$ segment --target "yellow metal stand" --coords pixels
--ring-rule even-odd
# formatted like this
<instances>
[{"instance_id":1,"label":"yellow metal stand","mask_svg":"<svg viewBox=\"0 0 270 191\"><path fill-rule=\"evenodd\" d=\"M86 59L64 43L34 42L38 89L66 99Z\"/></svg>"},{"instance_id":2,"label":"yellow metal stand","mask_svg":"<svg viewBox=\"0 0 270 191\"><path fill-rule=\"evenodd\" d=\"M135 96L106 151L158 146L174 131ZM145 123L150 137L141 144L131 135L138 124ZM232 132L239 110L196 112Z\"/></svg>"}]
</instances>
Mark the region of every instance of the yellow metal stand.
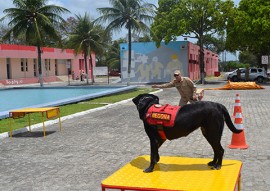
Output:
<instances>
[{"instance_id":1,"label":"yellow metal stand","mask_svg":"<svg viewBox=\"0 0 270 191\"><path fill-rule=\"evenodd\" d=\"M27 113L28 117L29 130L31 133L31 125L30 114L33 113L42 113L42 120L44 135L44 139L46 136L46 129L44 121L44 113L46 113L47 120L48 119L52 118L57 117L60 119L59 120L60 131L62 131L62 126L60 116L60 111L59 107L49 107L47 108L27 108L18 110L14 110L9 112L10 122L10 137L12 137L12 118L15 119L21 118L25 116Z\"/></svg>"},{"instance_id":2,"label":"yellow metal stand","mask_svg":"<svg viewBox=\"0 0 270 191\"><path fill-rule=\"evenodd\" d=\"M160 159L153 172L149 173L144 173L143 171L149 164L149 156L139 156L107 178L101 182L102 191L106 189L117 189L122 191L126 190L147 191L224 191L235 191L236 187L240 191L240 178L242 163L241 161L233 160L223 160L223 164L221 170L212 170L206 164L213 159L177 157L163 156Z\"/></svg>"}]
</instances>

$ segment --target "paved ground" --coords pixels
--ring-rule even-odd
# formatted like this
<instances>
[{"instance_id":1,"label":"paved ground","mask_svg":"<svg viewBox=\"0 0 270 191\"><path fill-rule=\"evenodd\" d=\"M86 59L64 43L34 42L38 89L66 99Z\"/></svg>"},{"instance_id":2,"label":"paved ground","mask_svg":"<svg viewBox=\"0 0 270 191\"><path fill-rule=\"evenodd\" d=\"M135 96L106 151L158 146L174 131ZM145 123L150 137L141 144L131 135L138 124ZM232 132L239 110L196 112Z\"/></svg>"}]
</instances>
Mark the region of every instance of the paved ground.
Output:
<instances>
[{"instance_id":1,"label":"paved ground","mask_svg":"<svg viewBox=\"0 0 270 191\"><path fill-rule=\"evenodd\" d=\"M63 133L59 132L58 123L47 127L48 135L44 140L42 129L37 129L33 132L20 134L13 138L6 138L0 139L0 190L8 191L11 190L39 190L37 191L47 190L54 191L81 190L101 191L100 183L105 178L139 155L149 154L149 140L144 132L142 122L139 120L137 111L131 100L109 108L97 111L63 121ZM247 142L250 147L245 150L233 150L226 148L231 142L231 133L227 127L225 128L222 140L222 144L225 148L225 159L235 159L243 161L242 178L242 191L266 191L270 190L270 121L269 115L270 111L270 86L265 86L265 90L220 91L206 90L204 100L210 100L224 104L232 115L236 93L239 93L244 117L245 134ZM209 145L201 134L200 129L188 136L188 137L165 143L160 150L161 155L175 155L179 156L212 158L213 153ZM157 94L161 103L166 103L177 104L179 100L179 96L175 89L167 89ZM202 87L220 87L224 84L203 85Z\"/></svg>"}]
</instances>

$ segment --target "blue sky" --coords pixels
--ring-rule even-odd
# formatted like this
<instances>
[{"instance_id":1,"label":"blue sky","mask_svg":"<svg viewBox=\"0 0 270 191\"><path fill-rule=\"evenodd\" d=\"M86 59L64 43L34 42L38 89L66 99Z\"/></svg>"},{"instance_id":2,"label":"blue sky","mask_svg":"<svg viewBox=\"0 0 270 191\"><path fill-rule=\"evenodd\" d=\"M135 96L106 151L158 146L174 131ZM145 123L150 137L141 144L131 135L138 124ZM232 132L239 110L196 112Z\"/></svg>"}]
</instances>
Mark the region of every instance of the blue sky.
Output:
<instances>
[{"instance_id":1,"label":"blue sky","mask_svg":"<svg viewBox=\"0 0 270 191\"><path fill-rule=\"evenodd\" d=\"M85 12L89 14L92 18L96 18L100 15L99 14L96 10L97 8L106 7L110 7L109 0L48 0L48 4L55 4L66 8L71 11L71 13L66 15L63 15L64 18L67 18L76 15L74 14L79 14L83 15ZM13 5L12 0L5 0L5 4L3 2L4 0L1 0L0 7L0 18L4 16L3 10L9 8L14 7ZM123 30L124 31L119 34L115 33L113 37L115 39L126 36L127 32ZM144 0L150 3L152 3L158 6L158 0ZM238 5L240 1L241 0L234 0L235 4Z\"/></svg>"},{"instance_id":2,"label":"blue sky","mask_svg":"<svg viewBox=\"0 0 270 191\"><path fill-rule=\"evenodd\" d=\"M110 7L109 0L48 0L48 4L54 4L67 8L72 13L68 14L62 16L65 18L67 18L76 14L78 15L79 14L83 15L85 12L89 14L92 18L96 18L100 15L99 14L96 9L98 8L105 7ZM3 10L9 8L14 7L12 3L12 0L6 0L5 3L0 3L0 18L4 16ZM150 3L152 3L158 6L158 0L144 0ZM237 4L241 1L239 0L234 0L235 4ZM115 34L115 36L120 36L116 34ZM0 0L3 1L5 0Z\"/></svg>"},{"instance_id":3,"label":"blue sky","mask_svg":"<svg viewBox=\"0 0 270 191\"><path fill-rule=\"evenodd\" d=\"M99 15L97 11L96 10L97 8L106 7L110 7L109 0L49 0L50 4L55 4L60 5L68 9L73 13L69 16L71 16L75 14L81 14L87 12L96 19ZM145 0L146 2L156 4L154 5L158 6L158 0ZM235 4L239 4L240 0L234 0Z\"/></svg>"},{"instance_id":4,"label":"blue sky","mask_svg":"<svg viewBox=\"0 0 270 191\"><path fill-rule=\"evenodd\" d=\"M73 16L76 14L83 14L86 12L90 14L93 18L97 18L99 15L97 11L96 10L97 8L106 7L110 7L109 0L48 0L48 4L55 4L66 8L71 11L71 13L67 15L64 16L66 17ZM4 16L3 11L4 9L14 7L12 3L12 0L6 0L4 4L3 1L5 0L1 0L0 7L0 17ZM148 0L147 2L157 5L158 0Z\"/></svg>"},{"instance_id":5,"label":"blue sky","mask_svg":"<svg viewBox=\"0 0 270 191\"><path fill-rule=\"evenodd\" d=\"M81 14L83 15L86 11L91 17L96 18L100 15L99 14L96 10L97 8L106 7L110 7L109 0L48 0L48 4L55 4L66 8L71 11L71 13L63 16L66 18L72 16L73 16L76 14ZM5 2L4 4L3 2L4 0L1 0L2 3L0 3L0 18L5 15L4 14L3 11L4 9L14 7L12 3L12 0L5 0ZM144 0L150 3L152 3L158 6L158 0ZM241 1L239 0L234 0L235 4L237 4Z\"/></svg>"}]
</instances>

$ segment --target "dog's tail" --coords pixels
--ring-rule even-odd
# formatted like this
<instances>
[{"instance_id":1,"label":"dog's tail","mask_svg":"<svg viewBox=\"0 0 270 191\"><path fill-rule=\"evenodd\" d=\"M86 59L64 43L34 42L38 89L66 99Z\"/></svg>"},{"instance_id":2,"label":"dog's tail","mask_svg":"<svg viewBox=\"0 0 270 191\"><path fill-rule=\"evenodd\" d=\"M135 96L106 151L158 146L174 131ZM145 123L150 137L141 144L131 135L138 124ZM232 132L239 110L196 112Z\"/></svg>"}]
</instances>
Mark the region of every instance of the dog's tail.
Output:
<instances>
[{"instance_id":1,"label":"dog's tail","mask_svg":"<svg viewBox=\"0 0 270 191\"><path fill-rule=\"evenodd\" d=\"M233 133L237 133L237 134L243 131L238 129L234 126L234 125L232 121L228 111L226 107L223 105L222 104L222 109L224 117L224 119L228 127Z\"/></svg>"}]
</instances>

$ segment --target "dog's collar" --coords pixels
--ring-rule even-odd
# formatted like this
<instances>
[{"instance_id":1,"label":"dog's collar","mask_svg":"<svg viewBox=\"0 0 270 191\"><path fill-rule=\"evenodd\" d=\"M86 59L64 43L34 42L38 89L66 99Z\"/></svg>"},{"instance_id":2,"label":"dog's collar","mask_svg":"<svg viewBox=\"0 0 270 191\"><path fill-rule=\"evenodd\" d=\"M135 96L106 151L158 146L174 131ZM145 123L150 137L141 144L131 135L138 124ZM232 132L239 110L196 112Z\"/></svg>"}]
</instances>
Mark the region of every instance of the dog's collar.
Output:
<instances>
[{"instance_id":1,"label":"dog's collar","mask_svg":"<svg viewBox=\"0 0 270 191\"><path fill-rule=\"evenodd\" d=\"M148 104L148 105L145 110L146 111L142 113L142 116L140 113L140 119L143 119L141 120L146 119L146 115L148 111L150 108L151 107L154 105L160 104L156 101L158 100L154 100L152 101Z\"/></svg>"}]
</instances>

